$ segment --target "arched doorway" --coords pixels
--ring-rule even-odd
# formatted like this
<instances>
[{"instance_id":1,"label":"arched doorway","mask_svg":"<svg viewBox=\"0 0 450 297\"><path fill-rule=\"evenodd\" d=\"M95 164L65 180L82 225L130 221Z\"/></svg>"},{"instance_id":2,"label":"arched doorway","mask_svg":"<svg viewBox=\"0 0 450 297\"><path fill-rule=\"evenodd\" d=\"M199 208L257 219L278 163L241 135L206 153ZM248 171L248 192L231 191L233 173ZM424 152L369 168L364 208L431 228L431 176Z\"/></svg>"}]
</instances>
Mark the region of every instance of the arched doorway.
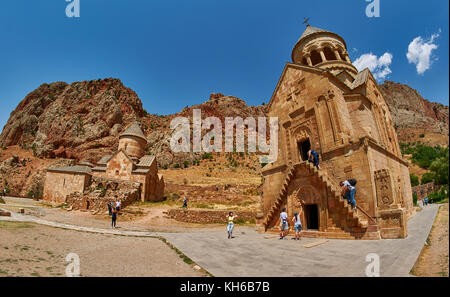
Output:
<instances>
[{"instance_id":1,"label":"arched doorway","mask_svg":"<svg viewBox=\"0 0 450 297\"><path fill-rule=\"evenodd\" d=\"M319 230L321 222L320 221L320 217L321 201L319 192L311 185L306 185L299 188L294 199L293 212L299 212L303 227L306 230Z\"/></svg>"}]
</instances>

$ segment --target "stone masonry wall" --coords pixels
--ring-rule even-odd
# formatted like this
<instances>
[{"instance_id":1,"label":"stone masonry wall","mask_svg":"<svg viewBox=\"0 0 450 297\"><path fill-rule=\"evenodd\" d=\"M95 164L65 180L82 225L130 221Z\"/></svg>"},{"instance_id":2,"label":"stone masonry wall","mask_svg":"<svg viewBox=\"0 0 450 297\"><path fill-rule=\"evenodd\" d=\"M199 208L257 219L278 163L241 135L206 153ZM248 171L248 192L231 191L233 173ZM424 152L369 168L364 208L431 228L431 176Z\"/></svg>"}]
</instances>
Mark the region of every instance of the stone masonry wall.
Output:
<instances>
[{"instance_id":1,"label":"stone masonry wall","mask_svg":"<svg viewBox=\"0 0 450 297\"><path fill-rule=\"evenodd\" d=\"M69 209L78 210L107 211L107 203L120 201L123 208L138 200L140 196L140 183L126 181L103 178L93 176L91 185L82 193L73 193L67 197L67 204Z\"/></svg>"},{"instance_id":2,"label":"stone masonry wall","mask_svg":"<svg viewBox=\"0 0 450 297\"><path fill-rule=\"evenodd\" d=\"M167 212L167 216L180 222L209 224L210 223L221 223L226 224L229 211L200 210L173 209L169 209ZM254 222L256 217L256 212L246 211L233 211L233 214L237 216L234 222Z\"/></svg>"}]
</instances>

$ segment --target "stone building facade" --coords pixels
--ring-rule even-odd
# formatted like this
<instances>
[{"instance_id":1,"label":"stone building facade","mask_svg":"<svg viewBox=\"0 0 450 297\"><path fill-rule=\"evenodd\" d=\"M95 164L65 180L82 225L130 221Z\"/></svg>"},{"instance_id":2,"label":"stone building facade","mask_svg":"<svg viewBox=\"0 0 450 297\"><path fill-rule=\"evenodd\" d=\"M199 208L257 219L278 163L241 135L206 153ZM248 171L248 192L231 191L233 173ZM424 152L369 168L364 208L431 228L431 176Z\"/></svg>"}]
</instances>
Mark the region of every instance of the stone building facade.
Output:
<instances>
[{"instance_id":1,"label":"stone building facade","mask_svg":"<svg viewBox=\"0 0 450 297\"><path fill-rule=\"evenodd\" d=\"M279 229L279 213L285 206L291 218L294 212L299 212L303 223L305 236L356 239L403 238L407 236L406 222L414 213L408 165L402 158L396 134L388 107L371 72L367 69L360 72L352 65L344 39L337 34L308 25L292 52L292 63L287 63L267 108L269 116L279 118L279 144L278 161L263 168L262 212L258 216L260 224L267 231ZM355 212L340 195L339 181L354 178L358 180L356 198L358 208ZM312 148L320 153L321 170L316 169L307 160L307 151Z\"/></svg>"},{"instance_id":2,"label":"stone building facade","mask_svg":"<svg viewBox=\"0 0 450 297\"><path fill-rule=\"evenodd\" d=\"M131 183L139 185L138 195L132 194L132 196L143 201L161 201L164 196L164 180L162 174L158 173L157 163L154 156L144 155L145 147L148 141L136 121L126 129L119 137L119 143L118 150L112 155L107 155L102 158L94 165L87 162L83 162L75 166L64 167L47 169L46 177L44 187L43 199L53 204L59 204L66 203L69 195L77 193L85 196L85 201L92 201L92 195L89 196L87 191L90 187L93 181L98 182L99 178L103 178L117 184L125 183L115 188L131 188L125 184ZM129 204L130 197L122 195L121 197ZM82 205L80 201L75 205ZM74 197L78 195L71 195ZM96 203L89 203L93 205Z\"/></svg>"}]
</instances>

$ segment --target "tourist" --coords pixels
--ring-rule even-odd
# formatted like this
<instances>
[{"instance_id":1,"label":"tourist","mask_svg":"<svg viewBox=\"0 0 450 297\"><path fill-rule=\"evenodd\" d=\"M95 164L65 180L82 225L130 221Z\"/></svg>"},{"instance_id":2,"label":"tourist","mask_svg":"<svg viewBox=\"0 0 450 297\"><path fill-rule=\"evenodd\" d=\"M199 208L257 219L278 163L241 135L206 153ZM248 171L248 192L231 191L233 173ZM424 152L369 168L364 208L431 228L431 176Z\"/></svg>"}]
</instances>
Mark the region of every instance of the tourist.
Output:
<instances>
[{"instance_id":1,"label":"tourist","mask_svg":"<svg viewBox=\"0 0 450 297\"><path fill-rule=\"evenodd\" d=\"M285 239L285 238L287 235L289 229L288 220L288 215L286 212L286 208L283 208L281 213L280 215L281 225L280 240Z\"/></svg>"},{"instance_id":2,"label":"tourist","mask_svg":"<svg viewBox=\"0 0 450 297\"><path fill-rule=\"evenodd\" d=\"M425 206L425 198L422 198L422 205Z\"/></svg>"},{"instance_id":3,"label":"tourist","mask_svg":"<svg viewBox=\"0 0 450 297\"><path fill-rule=\"evenodd\" d=\"M117 215L118 211L117 209L113 207L112 210L112 220L111 224L112 228L116 228Z\"/></svg>"},{"instance_id":4,"label":"tourist","mask_svg":"<svg viewBox=\"0 0 450 297\"><path fill-rule=\"evenodd\" d=\"M181 207L186 208L187 208L188 204L187 206L187 199L188 198L184 197L183 202L183 206Z\"/></svg>"},{"instance_id":5,"label":"tourist","mask_svg":"<svg viewBox=\"0 0 450 297\"><path fill-rule=\"evenodd\" d=\"M228 219L227 230L228 235L228 239L230 239L232 238L232 234L234 226L234 220L237 216L232 213L234 212L229 212L227 219Z\"/></svg>"},{"instance_id":6,"label":"tourist","mask_svg":"<svg viewBox=\"0 0 450 297\"><path fill-rule=\"evenodd\" d=\"M107 204L109 215L110 217L112 214L113 203L112 202L108 202Z\"/></svg>"},{"instance_id":7,"label":"tourist","mask_svg":"<svg viewBox=\"0 0 450 297\"><path fill-rule=\"evenodd\" d=\"M294 222L295 236L294 240L300 240L300 233L302 229L302 226L299 214L296 211L292 220L293 224Z\"/></svg>"},{"instance_id":8,"label":"tourist","mask_svg":"<svg viewBox=\"0 0 450 297\"><path fill-rule=\"evenodd\" d=\"M429 202L431 204L433 204L433 198L431 196Z\"/></svg>"},{"instance_id":9,"label":"tourist","mask_svg":"<svg viewBox=\"0 0 450 297\"><path fill-rule=\"evenodd\" d=\"M313 163L318 169L320 169L319 162L319 155L317 151L311 149L311 150L308 151L308 161Z\"/></svg>"},{"instance_id":10,"label":"tourist","mask_svg":"<svg viewBox=\"0 0 450 297\"><path fill-rule=\"evenodd\" d=\"M425 197L425 204L427 207L428 203L428 197Z\"/></svg>"},{"instance_id":11,"label":"tourist","mask_svg":"<svg viewBox=\"0 0 450 297\"><path fill-rule=\"evenodd\" d=\"M119 211L120 211L121 207L121 203L122 202L118 201L116 203L116 210Z\"/></svg>"},{"instance_id":12,"label":"tourist","mask_svg":"<svg viewBox=\"0 0 450 297\"><path fill-rule=\"evenodd\" d=\"M356 206L357 206L355 198L356 190L355 186L356 184L356 180L352 179L349 180L341 181L340 184L341 188L342 186L341 195L347 198L348 203L352 205L352 210L356 212Z\"/></svg>"}]
</instances>

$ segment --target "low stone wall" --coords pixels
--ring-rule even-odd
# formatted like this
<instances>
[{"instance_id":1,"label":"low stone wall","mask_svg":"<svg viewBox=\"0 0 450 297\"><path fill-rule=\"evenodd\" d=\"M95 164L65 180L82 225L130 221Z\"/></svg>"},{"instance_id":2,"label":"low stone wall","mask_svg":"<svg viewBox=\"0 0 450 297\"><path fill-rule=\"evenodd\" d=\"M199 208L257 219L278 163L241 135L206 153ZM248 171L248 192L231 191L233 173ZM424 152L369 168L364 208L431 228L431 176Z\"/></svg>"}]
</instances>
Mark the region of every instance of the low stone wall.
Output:
<instances>
[{"instance_id":1,"label":"low stone wall","mask_svg":"<svg viewBox=\"0 0 450 297\"><path fill-rule=\"evenodd\" d=\"M66 202L69 209L78 210L107 211L107 203L120 201L122 209L140 198L140 183L134 182L111 179L93 176L89 187L82 193L73 193L67 196Z\"/></svg>"},{"instance_id":2,"label":"low stone wall","mask_svg":"<svg viewBox=\"0 0 450 297\"><path fill-rule=\"evenodd\" d=\"M202 210L178 209L171 209L166 212L168 217L176 220L181 222L206 224L211 223L226 223L229 211ZM233 211L234 215L236 215L235 223L248 222L255 222L256 218L256 212L246 211Z\"/></svg>"}]
</instances>

